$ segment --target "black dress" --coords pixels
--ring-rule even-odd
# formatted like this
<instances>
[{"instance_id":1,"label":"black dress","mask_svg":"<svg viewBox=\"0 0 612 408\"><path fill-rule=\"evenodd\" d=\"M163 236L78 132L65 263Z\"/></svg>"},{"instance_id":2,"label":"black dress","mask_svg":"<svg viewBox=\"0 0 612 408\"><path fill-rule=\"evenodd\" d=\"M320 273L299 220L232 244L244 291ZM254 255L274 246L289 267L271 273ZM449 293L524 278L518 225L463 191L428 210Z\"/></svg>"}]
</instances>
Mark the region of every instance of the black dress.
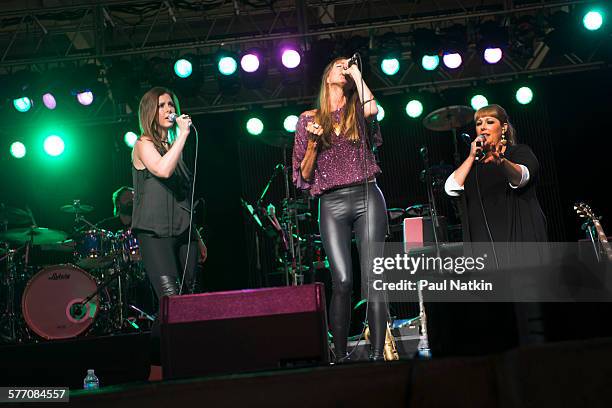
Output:
<instances>
[{"instance_id":1,"label":"black dress","mask_svg":"<svg viewBox=\"0 0 612 408\"><path fill-rule=\"evenodd\" d=\"M536 187L539 176L539 163L532 151L527 145L518 144L506 147L505 157L513 163L526 166L529 171L530 178L526 186L519 188L511 188L500 166L493 163L484 164L474 163L464 183L464 194L462 194L462 208L463 242L490 242L490 238L486 228L484 213L494 242L541 242L547 240L546 219L536 196Z\"/></svg>"}]
</instances>

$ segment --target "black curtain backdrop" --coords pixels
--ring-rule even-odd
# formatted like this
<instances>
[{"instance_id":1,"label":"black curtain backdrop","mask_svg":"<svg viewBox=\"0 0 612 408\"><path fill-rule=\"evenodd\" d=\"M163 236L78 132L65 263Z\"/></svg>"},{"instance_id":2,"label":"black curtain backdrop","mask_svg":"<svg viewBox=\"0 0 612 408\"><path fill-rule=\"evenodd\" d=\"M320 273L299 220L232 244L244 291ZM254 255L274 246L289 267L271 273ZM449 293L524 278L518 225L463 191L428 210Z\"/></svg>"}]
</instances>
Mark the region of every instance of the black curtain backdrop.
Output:
<instances>
[{"instance_id":1,"label":"black curtain backdrop","mask_svg":"<svg viewBox=\"0 0 612 408\"><path fill-rule=\"evenodd\" d=\"M516 128L519 142L530 145L540 160L541 176L538 194L547 217L550 239L574 241L584 236L572 207L576 200L586 200L602 218L603 227L610 230L611 209L607 202L609 155L612 145L609 127L612 110L609 100L609 70L543 78L529 82L536 96L530 105L522 106L514 101L514 93L519 81L488 86L485 90L490 102L499 103L507 109ZM277 164L285 162L283 149L266 145L246 133L244 125L250 114L260 114L266 125L266 130L282 130L282 120L289 111L298 114L310 106L295 106L290 108L268 109L256 112L237 112L195 116L194 121L200 132L196 196L206 199L206 212L197 222L204 223L209 250L209 258L204 269L204 288L209 291L256 287L266 283L257 273L251 220L241 207L240 197L254 205ZM0 133L2 154L0 169L4 177L0 201L11 206L31 208L39 226L69 231L72 227L72 215L59 212L59 207L77 199L96 208L87 218L94 223L112 214L111 193L121 185L131 185L130 151L123 142L123 134L127 128L137 129L136 122L117 125L66 127L66 153L54 161L43 156L41 131L37 126L37 116L25 113L21 124L13 122ZM384 141L379 155L383 173L378 181L390 207L403 207L426 202L426 191L418 176L423 167L419 152L420 146L428 146L431 164L453 164L451 133L433 132L423 128L421 120L409 119L403 110L409 96L399 94L378 98L387 113L381 125ZM425 114L444 105L468 104L473 89L463 88L442 92L425 100ZM275 178L263 204L273 203L279 213L285 192L283 177L281 172ZM10 142L18 138L28 145L28 155L20 161L9 156ZM456 222L449 200L441 191L437 195L440 214ZM271 266L271 246L268 241L261 261ZM468 148L459 140L461 159L465 157ZM459 131L475 132L472 125ZM289 145L285 158L290 161L291 149Z\"/></svg>"}]
</instances>

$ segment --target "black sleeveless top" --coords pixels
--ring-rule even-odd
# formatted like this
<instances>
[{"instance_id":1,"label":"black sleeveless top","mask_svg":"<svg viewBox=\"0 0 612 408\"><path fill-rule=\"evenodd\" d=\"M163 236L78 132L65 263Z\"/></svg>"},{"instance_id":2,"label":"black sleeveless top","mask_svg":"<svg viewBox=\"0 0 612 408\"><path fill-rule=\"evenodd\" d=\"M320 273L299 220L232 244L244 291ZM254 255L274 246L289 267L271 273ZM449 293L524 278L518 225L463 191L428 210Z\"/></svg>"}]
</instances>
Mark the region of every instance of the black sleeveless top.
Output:
<instances>
[{"instance_id":1,"label":"black sleeveless top","mask_svg":"<svg viewBox=\"0 0 612 408\"><path fill-rule=\"evenodd\" d=\"M165 179L157 177L146 169L138 170L132 165L133 183L135 189L134 196L134 206L132 220L132 229L144 231L152 233L159 237L168 237L179 236L189 228L191 193L191 174L181 158L171 178Z\"/></svg>"}]
</instances>

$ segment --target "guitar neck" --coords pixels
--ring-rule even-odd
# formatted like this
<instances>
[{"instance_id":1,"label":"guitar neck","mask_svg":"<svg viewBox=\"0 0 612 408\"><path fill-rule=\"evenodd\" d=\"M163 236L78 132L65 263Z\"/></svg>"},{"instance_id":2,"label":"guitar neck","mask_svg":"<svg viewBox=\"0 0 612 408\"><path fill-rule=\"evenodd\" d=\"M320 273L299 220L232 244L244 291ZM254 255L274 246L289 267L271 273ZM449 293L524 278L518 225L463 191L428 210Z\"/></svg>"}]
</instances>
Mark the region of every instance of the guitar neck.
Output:
<instances>
[{"instance_id":1,"label":"guitar neck","mask_svg":"<svg viewBox=\"0 0 612 408\"><path fill-rule=\"evenodd\" d=\"M612 260L612 248L609 242L608 242L606 234L605 234L600 222L596 219L594 219L593 224L597 233L599 242L600 242L605 253L609 260Z\"/></svg>"}]
</instances>

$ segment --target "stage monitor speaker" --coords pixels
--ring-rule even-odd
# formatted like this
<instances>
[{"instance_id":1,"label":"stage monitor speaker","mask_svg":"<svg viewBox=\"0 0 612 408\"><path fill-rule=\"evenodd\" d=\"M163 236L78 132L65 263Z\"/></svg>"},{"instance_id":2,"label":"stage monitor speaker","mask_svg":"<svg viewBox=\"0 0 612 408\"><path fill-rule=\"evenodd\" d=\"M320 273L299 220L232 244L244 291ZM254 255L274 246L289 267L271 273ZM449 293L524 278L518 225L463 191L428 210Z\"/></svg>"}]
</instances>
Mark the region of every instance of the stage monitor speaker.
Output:
<instances>
[{"instance_id":1,"label":"stage monitor speaker","mask_svg":"<svg viewBox=\"0 0 612 408\"><path fill-rule=\"evenodd\" d=\"M325 364L329 362L325 294L323 284L258 289L165 297L162 301L161 334L162 371L164 379L212 374L262 370L293 366Z\"/></svg>"}]
</instances>

